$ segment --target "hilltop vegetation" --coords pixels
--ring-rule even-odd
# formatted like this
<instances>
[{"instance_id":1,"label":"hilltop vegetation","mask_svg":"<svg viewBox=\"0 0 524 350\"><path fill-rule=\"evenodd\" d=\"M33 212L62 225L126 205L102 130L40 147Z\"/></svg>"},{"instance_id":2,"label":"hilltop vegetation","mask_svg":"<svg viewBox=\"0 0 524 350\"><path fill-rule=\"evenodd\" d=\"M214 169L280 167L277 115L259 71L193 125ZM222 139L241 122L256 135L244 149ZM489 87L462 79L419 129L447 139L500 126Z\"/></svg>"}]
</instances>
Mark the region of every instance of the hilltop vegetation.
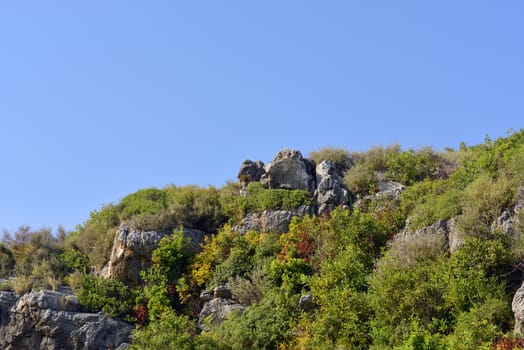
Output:
<instances>
[{"instance_id":1,"label":"hilltop vegetation","mask_svg":"<svg viewBox=\"0 0 524 350\"><path fill-rule=\"evenodd\" d=\"M493 141L487 138L483 144L438 152L430 148L403 150L400 146L376 147L364 153L329 147L310 153L313 165L331 159L351 196L350 208L340 207L326 215L295 217L285 234L250 232L242 235L233 228L249 213L270 210L289 210L314 205L313 193L305 190L269 189L257 181L249 183L243 192L239 183L229 183L221 188L188 186L144 189L92 212L88 220L72 232L52 233L50 229L34 231L24 226L14 233L5 233L0 249L0 278L8 278L0 286L22 293L33 288L55 288L64 284L74 289L84 309L122 318L137 325L131 349L501 349L523 348L523 340L513 335L514 319L510 308L513 295L524 279L524 210L513 210L524 207L524 129ZM143 231L169 231L153 252L151 267L141 272L141 285L129 286L120 281L95 276L108 263L116 231L123 222ZM205 319L199 331L197 317L203 306L202 293L227 284L233 301L240 306L229 314L226 320L217 324ZM208 234L198 253L192 254L182 228L200 229ZM436 223L453 229L453 238L441 229L427 235L414 232ZM496 222L505 213L516 213L510 232ZM383 183L403 184L401 193L392 194L380 190Z\"/></svg>"}]
</instances>

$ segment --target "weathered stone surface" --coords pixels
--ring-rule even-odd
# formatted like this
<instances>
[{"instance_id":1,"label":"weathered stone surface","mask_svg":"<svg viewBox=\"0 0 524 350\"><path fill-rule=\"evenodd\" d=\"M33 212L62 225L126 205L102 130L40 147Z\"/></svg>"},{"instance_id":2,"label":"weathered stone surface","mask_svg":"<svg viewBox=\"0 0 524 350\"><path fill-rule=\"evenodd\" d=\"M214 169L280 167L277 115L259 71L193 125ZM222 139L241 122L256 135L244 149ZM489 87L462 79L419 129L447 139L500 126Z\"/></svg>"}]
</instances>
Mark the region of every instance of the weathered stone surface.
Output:
<instances>
[{"instance_id":1,"label":"weathered stone surface","mask_svg":"<svg viewBox=\"0 0 524 350\"><path fill-rule=\"evenodd\" d=\"M250 160L245 160L241 166L238 174L238 178L243 188L245 189L246 185L251 182L256 182L260 181L261 177L266 173L264 167L264 163L260 161L254 162Z\"/></svg>"},{"instance_id":2,"label":"weathered stone surface","mask_svg":"<svg viewBox=\"0 0 524 350\"><path fill-rule=\"evenodd\" d=\"M0 292L0 312L1 316L0 333L0 348L8 350L28 350L39 349L54 350L71 349L76 350L84 349L88 350L114 349L129 342L132 326L126 323L98 314L79 312L78 302L73 295L46 290L26 294L19 298L12 292Z\"/></svg>"},{"instance_id":3,"label":"weathered stone surface","mask_svg":"<svg viewBox=\"0 0 524 350\"><path fill-rule=\"evenodd\" d=\"M281 234L287 232L292 219L294 216L302 217L306 215L310 215L314 213L314 208L306 206L302 206L293 211L279 210L270 210L254 213L248 213L244 218L240 224L233 227L234 230L242 234L244 234L249 231L254 231L264 233L279 233Z\"/></svg>"},{"instance_id":4,"label":"weathered stone surface","mask_svg":"<svg viewBox=\"0 0 524 350\"><path fill-rule=\"evenodd\" d=\"M283 150L277 154L273 161L266 165L265 169L266 173L261 179L261 182L269 188L278 189L297 189L306 190L313 193L315 189L315 171L311 162L303 157L299 150Z\"/></svg>"},{"instance_id":5,"label":"weathered stone surface","mask_svg":"<svg viewBox=\"0 0 524 350\"><path fill-rule=\"evenodd\" d=\"M350 197L349 192L343 188L342 180L337 171L335 164L327 159L316 166L316 173L317 187L314 194L318 208L318 215L328 213L337 207L346 205L349 203Z\"/></svg>"},{"instance_id":6,"label":"weathered stone surface","mask_svg":"<svg viewBox=\"0 0 524 350\"><path fill-rule=\"evenodd\" d=\"M376 190L378 195L390 195L396 198L399 198L400 194L404 191L405 187L400 183L392 181L387 181L383 180L385 181L379 181L379 182L376 187Z\"/></svg>"},{"instance_id":7,"label":"weathered stone surface","mask_svg":"<svg viewBox=\"0 0 524 350\"><path fill-rule=\"evenodd\" d=\"M309 312L313 310L314 308L313 295L310 293L303 295L300 297L298 305L300 309L306 312Z\"/></svg>"},{"instance_id":8,"label":"weathered stone surface","mask_svg":"<svg viewBox=\"0 0 524 350\"><path fill-rule=\"evenodd\" d=\"M463 240L459 231L456 225L456 218L452 218L447 220L440 220L424 228L412 231L409 227L409 220L406 225L403 231L401 237L404 239L409 239L410 236L433 235L441 234L445 237L446 243L447 248L452 252L459 248L463 244Z\"/></svg>"},{"instance_id":9,"label":"weathered stone surface","mask_svg":"<svg viewBox=\"0 0 524 350\"><path fill-rule=\"evenodd\" d=\"M213 297L216 298L221 298L230 299L232 298L231 291L225 285L221 285L214 288L213 293Z\"/></svg>"},{"instance_id":10,"label":"weathered stone surface","mask_svg":"<svg viewBox=\"0 0 524 350\"><path fill-rule=\"evenodd\" d=\"M492 229L495 230L499 229L500 230L507 235L513 237L519 234L518 229L519 221L518 214L524 210L524 200L518 200L516 205L503 211L502 213L496 220L492 225Z\"/></svg>"},{"instance_id":11,"label":"weathered stone surface","mask_svg":"<svg viewBox=\"0 0 524 350\"><path fill-rule=\"evenodd\" d=\"M515 293L512 303L512 310L514 314L515 321L514 332L517 335L524 335L524 282L519 289Z\"/></svg>"},{"instance_id":12,"label":"weathered stone surface","mask_svg":"<svg viewBox=\"0 0 524 350\"><path fill-rule=\"evenodd\" d=\"M122 224L119 228L115 237L109 263L108 263L106 275L111 278L115 278L129 285L137 285L140 281L139 273L149 267L151 263L151 258L153 250L157 248L160 241L164 236L171 234L170 232L148 231L135 230L126 224ZM206 235L203 231L184 228L184 233L186 237L190 238L191 244L191 249L197 252Z\"/></svg>"},{"instance_id":13,"label":"weathered stone surface","mask_svg":"<svg viewBox=\"0 0 524 350\"><path fill-rule=\"evenodd\" d=\"M205 303L199 315L197 326L200 330L207 331L211 330L214 327L225 321L230 313L235 310L241 312L245 309L242 306L231 299L219 297Z\"/></svg>"}]
</instances>

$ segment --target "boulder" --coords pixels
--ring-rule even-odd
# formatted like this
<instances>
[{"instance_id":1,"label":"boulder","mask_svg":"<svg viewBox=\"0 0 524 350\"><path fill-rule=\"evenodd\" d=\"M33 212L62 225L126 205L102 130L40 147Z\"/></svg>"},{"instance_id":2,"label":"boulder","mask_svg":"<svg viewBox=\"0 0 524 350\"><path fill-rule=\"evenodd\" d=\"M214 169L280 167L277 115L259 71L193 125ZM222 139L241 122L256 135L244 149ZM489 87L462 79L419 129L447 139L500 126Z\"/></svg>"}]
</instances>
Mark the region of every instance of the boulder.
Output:
<instances>
[{"instance_id":1,"label":"boulder","mask_svg":"<svg viewBox=\"0 0 524 350\"><path fill-rule=\"evenodd\" d=\"M519 213L524 210L524 200L518 200L516 205L503 211L501 215L495 220L491 226L492 230L501 230L505 234L509 236L514 237L519 234L518 227L520 223L519 220Z\"/></svg>"},{"instance_id":2,"label":"boulder","mask_svg":"<svg viewBox=\"0 0 524 350\"><path fill-rule=\"evenodd\" d=\"M403 231L401 237L404 239L408 239L412 236L429 235L433 235L442 234L445 239L445 243L449 251L452 252L459 248L463 244L463 240L457 227L455 218L451 218L447 220L440 220L430 225L420 229L412 231L409 227L409 220L407 221L406 226Z\"/></svg>"},{"instance_id":3,"label":"boulder","mask_svg":"<svg viewBox=\"0 0 524 350\"><path fill-rule=\"evenodd\" d=\"M381 195L390 196L396 199L400 199L400 194L404 191L405 187L400 183L392 181L389 181L383 180L378 182L375 189L377 193L375 194L377 195Z\"/></svg>"},{"instance_id":4,"label":"boulder","mask_svg":"<svg viewBox=\"0 0 524 350\"><path fill-rule=\"evenodd\" d=\"M337 207L346 205L349 203L350 197L349 192L343 188L342 180L337 171L335 164L329 160L325 160L316 166L316 177L317 187L314 194L316 202L318 206L318 214L320 215L328 213Z\"/></svg>"},{"instance_id":5,"label":"boulder","mask_svg":"<svg viewBox=\"0 0 524 350\"><path fill-rule=\"evenodd\" d=\"M133 326L121 321L98 314L80 312L78 302L74 295L46 290L28 293L19 298L14 293L8 292L0 292L0 312L1 316L0 333L0 348L8 350L24 350L41 349L52 350L71 349L76 350L85 349L94 350L124 348L126 344L130 342L130 337Z\"/></svg>"},{"instance_id":6,"label":"boulder","mask_svg":"<svg viewBox=\"0 0 524 350\"><path fill-rule=\"evenodd\" d=\"M258 182L262 177L266 173L264 167L264 163L260 161L254 162L250 160L245 160L242 164L239 171L238 176L242 189L246 190L245 189L248 183L253 182Z\"/></svg>"},{"instance_id":7,"label":"boulder","mask_svg":"<svg viewBox=\"0 0 524 350\"><path fill-rule=\"evenodd\" d=\"M157 231L142 231L134 229L126 224L122 224L119 228L115 237L109 262L104 276L117 279L129 285L136 285L140 283L140 271L147 269L150 265L153 250L157 248L161 239L172 233L167 231L163 232ZM194 251L198 251L205 236L205 232L194 229L188 229L184 228L184 233L186 237L190 238L191 245L190 249Z\"/></svg>"},{"instance_id":8,"label":"boulder","mask_svg":"<svg viewBox=\"0 0 524 350\"><path fill-rule=\"evenodd\" d=\"M244 234L249 231L254 231L264 233L277 233L281 234L287 232L290 224L293 217L302 217L306 215L310 215L314 213L314 208L306 206L302 206L293 211L281 210L267 210L262 212L252 213L248 213L244 218L240 224L233 227L234 231Z\"/></svg>"},{"instance_id":9,"label":"boulder","mask_svg":"<svg viewBox=\"0 0 524 350\"><path fill-rule=\"evenodd\" d=\"M283 150L277 154L273 161L266 165L265 170L266 174L262 176L261 181L266 187L274 189L295 189L306 190L313 193L315 189L315 170L312 163L303 157L299 150Z\"/></svg>"},{"instance_id":10,"label":"boulder","mask_svg":"<svg viewBox=\"0 0 524 350\"><path fill-rule=\"evenodd\" d=\"M315 306L313 301L313 297L311 293L307 293L309 294L302 295L299 299L299 301L298 305L299 309L305 312L309 312L313 310Z\"/></svg>"},{"instance_id":11,"label":"boulder","mask_svg":"<svg viewBox=\"0 0 524 350\"><path fill-rule=\"evenodd\" d=\"M516 292L513 298L512 305L512 310L514 314L515 323L514 330L515 335L524 335L524 282Z\"/></svg>"},{"instance_id":12,"label":"boulder","mask_svg":"<svg viewBox=\"0 0 524 350\"><path fill-rule=\"evenodd\" d=\"M205 303L199 315L197 326L200 330L204 331L208 331L212 329L217 326L228 318L229 314L235 310L241 312L245 309L241 305L229 298L216 297L211 300Z\"/></svg>"}]
</instances>

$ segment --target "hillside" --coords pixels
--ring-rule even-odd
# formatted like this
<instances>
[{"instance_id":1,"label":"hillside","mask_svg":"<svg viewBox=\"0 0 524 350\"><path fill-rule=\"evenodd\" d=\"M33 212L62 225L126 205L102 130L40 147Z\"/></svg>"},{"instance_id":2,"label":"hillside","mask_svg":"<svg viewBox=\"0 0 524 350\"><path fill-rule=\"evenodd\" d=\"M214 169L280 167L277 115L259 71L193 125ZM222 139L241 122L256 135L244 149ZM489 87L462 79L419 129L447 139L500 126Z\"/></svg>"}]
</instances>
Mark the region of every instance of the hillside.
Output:
<instances>
[{"instance_id":1,"label":"hillside","mask_svg":"<svg viewBox=\"0 0 524 350\"><path fill-rule=\"evenodd\" d=\"M74 232L40 230L22 227L16 232L4 233L0 251L0 294L0 348L32 349L30 342L44 344L41 348L54 349L61 343L40 328L40 337L26 335L37 332L38 322L20 334L15 318L15 304L41 290L40 298L63 299L56 291L74 299L75 312L100 313L113 322L125 322L134 326L130 349L524 349L524 288L520 289L524 278L524 129L481 144L438 152L430 148L405 150L396 145L355 152L337 148L326 148L303 155L300 151L284 149L269 163L248 160L241 164L237 181L221 187L171 186L141 190L94 211ZM127 342L125 334L110 344ZM40 309L35 305L29 312L32 318Z\"/></svg>"}]
</instances>

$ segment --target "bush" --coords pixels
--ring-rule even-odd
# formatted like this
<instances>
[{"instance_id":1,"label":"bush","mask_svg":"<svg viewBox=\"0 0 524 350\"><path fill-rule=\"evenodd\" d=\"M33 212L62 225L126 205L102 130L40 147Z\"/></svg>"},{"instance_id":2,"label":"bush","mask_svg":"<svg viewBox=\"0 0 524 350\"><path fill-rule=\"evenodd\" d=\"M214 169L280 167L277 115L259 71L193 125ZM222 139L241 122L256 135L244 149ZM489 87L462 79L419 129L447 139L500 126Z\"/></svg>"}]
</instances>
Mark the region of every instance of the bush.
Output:
<instances>
[{"instance_id":1,"label":"bush","mask_svg":"<svg viewBox=\"0 0 524 350\"><path fill-rule=\"evenodd\" d=\"M458 226L465 235L485 237L491 233L491 225L509 205L513 200L515 191L514 184L510 179L503 177L496 180L485 176L481 176L467 187L464 192L462 215L458 219Z\"/></svg>"},{"instance_id":2,"label":"bush","mask_svg":"<svg viewBox=\"0 0 524 350\"><path fill-rule=\"evenodd\" d=\"M341 174L348 170L353 164L350 154L347 150L341 148L328 147L319 149L318 151L311 151L308 156L313 160L315 164L319 164L325 160L329 160L333 162L336 166L338 170Z\"/></svg>"},{"instance_id":3,"label":"bush","mask_svg":"<svg viewBox=\"0 0 524 350\"><path fill-rule=\"evenodd\" d=\"M149 350L172 349L182 350L213 349L220 349L216 343L206 337L196 336L195 322L184 315L177 315L173 312L166 312L156 321L149 324L146 328L133 331L131 350Z\"/></svg>"},{"instance_id":4,"label":"bush","mask_svg":"<svg viewBox=\"0 0 524 350\"><path fill-rule=\"evenodd\" d=\"M293 210L303 205L309 206L313 204L312 194L308 191L302 190L270 189L266 189L258 182L251 182L247 187L247 197L240 197L238 205L242 209L244 213L249 212L258 212L266 210Z\"/></svg>"},{"instance_id":5,"label":"bush","mask_svg":"<svg viewBox=\"0 0 524 350\"><path fill-rule=\"evenodd\" d=\"M118 206L119 215L120 221L126 221L132 218L136 217L159 214L167 208L167 194L165 191L154 188L140 190L127 196L122 199Z\"/></svg>"},{"instance_id":6,"label":"bush","mask_svg":"<svg viewBox=\"0 0 524 350\"><path fill-rule=\"evenodd\" d=\"M13 252L7 247L4 244L0 243L0 278L4 278L11 275L15 265L15 260L13 254Z\"/></svg>"},{"instance_id":7,"label":"bush","mask_svg":"<svg viewBox=\"0 0 524 350\"><path fill-rule=\"evenodd\" d=\"M81 280L82 286L77 295L79 303L85 312L97 312L101 311L106 315L110 317L123 317L129 315L131 308L130 293L127 287L122 283L116 280L96 277L88 275L83 275Z\"/></svg>"},{"instance_id":8,"label":"bush","mask_svg":"<svg viewBox=\"0 0 524 350\"><path fill-rule=\"evenodd\" d=\"M347 189L356 194L365 195L372 193L374 193L376 187L378 183L378 178L372 168L363 163L358 163L350 169L343 178L343 182Z\"/></svg>"},{"instance_id":9,"label":"bush","mask_svg":"<svg viewBox=\"0 0 524 350\"><path fill-rule=\"evenodd\" d=\"M422 180L435 177L437 169L437 162L439 158L430 148L426 148L419 151L410 150L392 154L388 157L386 162L387 170L385 174L386 178L391 180L400 182L405 185L411 185Z\"/></svg>"}]
</instances>

